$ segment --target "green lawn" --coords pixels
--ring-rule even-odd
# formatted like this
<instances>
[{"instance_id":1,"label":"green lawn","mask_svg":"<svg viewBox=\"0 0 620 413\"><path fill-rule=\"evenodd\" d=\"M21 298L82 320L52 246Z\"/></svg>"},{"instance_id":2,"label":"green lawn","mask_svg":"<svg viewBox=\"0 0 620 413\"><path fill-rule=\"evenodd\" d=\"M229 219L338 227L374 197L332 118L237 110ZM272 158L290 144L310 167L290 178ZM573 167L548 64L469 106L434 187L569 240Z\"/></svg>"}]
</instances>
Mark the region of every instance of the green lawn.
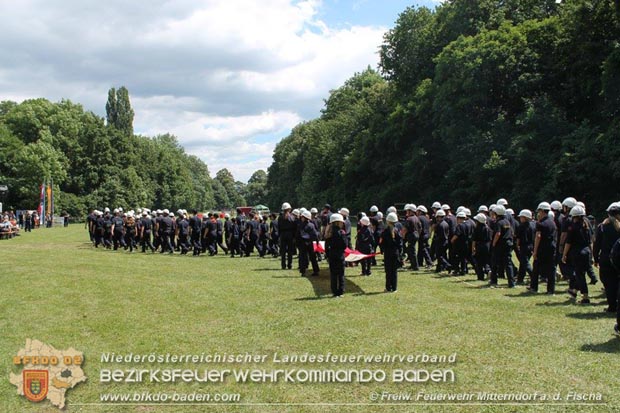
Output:
<instances>
[{"instance_id":1,"label":"green lawn","mask_svg":"<svg viewBox=\"0 0 620 413\"><path fill-rule=\"evenodd\" d=\"M327 264L323 261L320 278L301 278L295 270L282 271L276 259L174 256L119 252L91 248L81 224L66 228L40 229L11 240L0 240L3 262L0 272L2 288L0 350L0 411L5 412L58 412L47 400L37 405L17 396L8 374L19 371L11 359L30 337L62 349L73 347L84 352L87 381L67 392L67 412L172 412L195 411L255 412L462 411L620 411L620 340L612 334L614 318L603 313L604 306L600 283L592 291L594 305L583 307L573 303L567 294L526 296L523 289L489 289L472 275L455 278L427 272L399 272L399 289L397 294L385 294L382 267L374 267L372 277L359 277L359 268L347 268L346 295L341 299L331 299ZM102 352L146 354L155 353L193 354L210 353L296 354L438 354L458 353L456 364L355 363L310 365L306 364L181 364L192 369L256 368L270 370L276 368L384 369L389 373L396 369L453 368L457 382L436 384L392 383L237 384L232 380L222 384L146 383L103 384L98 381L101 368L146 368L150 365L100 363ZM371 393L387 391L398 393L470 393L483 392L506 393L602 393L605 405L487 405L457 406L405 402L372 406ZM97 405L101 393L149 392L239 392L243 405ZM153 364L150 368L176 368L180 365ZM336 403L340 405L318 405L314 403ZM557 289L564 292L564 282Z\"/></svg>"}]
</instances>

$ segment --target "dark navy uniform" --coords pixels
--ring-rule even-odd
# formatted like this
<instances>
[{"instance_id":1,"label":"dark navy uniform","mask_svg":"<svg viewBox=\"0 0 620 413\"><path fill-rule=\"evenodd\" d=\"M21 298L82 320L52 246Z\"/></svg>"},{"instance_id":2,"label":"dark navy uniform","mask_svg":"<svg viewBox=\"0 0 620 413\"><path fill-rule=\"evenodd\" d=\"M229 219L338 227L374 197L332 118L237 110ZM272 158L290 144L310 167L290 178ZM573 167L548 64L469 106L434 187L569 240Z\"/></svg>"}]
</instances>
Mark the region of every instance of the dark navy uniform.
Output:
<instances>
[{"instance_id":1,"label":"dark navy uniform","mask_svg":"<svg viewBox=\"0 0 620 413\"><path fill-rule=\"evenodd\" d=\"M229 247L230 255L233 259L235 256L235 254L242 256L242 251L240 246L241 230L241 219L238 217L236 217L230 228L229 243Z\"/></svg>"},{"instance_id":2,"label":"dark navy uniform","mask_svg":"<svg viewBox=\"0 0 620 413\"><path fill-rule=\"evenodd\" d=\"M539 238L538 245L538 249L534 251L535 255L534 263L531 278L530 290L537 292L539 279L540 278L547 280L547 293L552 295L555 291L555 271L557 248L557 229L554 220L546 216L536 223L536 237Z\"/></svg>"},{"instance_id":3,"label":"dark navy uniform","mask_svg":"<svg viewBox=\"0 0 620 413\"><path fill-rule=\"evenodd\" d=\"M290 213L286 215L283 212L278 219L278 226L280 238L281 265L282 269L292 269L292 264L295 232L296 230L296 224L293 219L293 217Z\"/></svg>"},{"instance_id":4,"label":"dark navy uniform","mask_svg":"<svg viewBox=\"0 0 620 413\"><path fill-rule=\"evenodd\" d=\"M520 223L517 227L515 237L517 241L517 254L519 262L519 267L517 279L517 283L523 283L526 274L531 277L533 268L530 263L530 259L532 255L534 246L534 242L536 231L536 224L533 220Z\"/></svg>"},{"instance_id":5,"label":"dark navy uniform","mask_svg":"<svg viewBox=\"0 0 620 413\"><path fill-rule=\"evenodd\" d=\"M312 266L313 272L313 276L319 276L319 268L314 248L314 244L318 239L318 232L312 222L304 219L300 221L299 231L301 242L299 252L299 271L303 277L310 263Z\"/></svg>"},{"instance_id":6,"label":"dark navy uniform","mask_svg":"<svg viewBox=\"0 0 620 413\"><path fill-rule=\"evenodd\" d=\"M594 240L593 253L593 257L595 264L599 266L600 278L604 285L608 306L607 312L616 312L618 309L618 296L620 277L620 271L612 265L610 258L610 253L613 246L620 237L620 231L616 230L614 223L609 219L607 219L597 227Z\"/></svg>"},{"instance_id":7,"label":"dark navy uniform","mask_svg":"<svg viewBox=\"0 0 620 413\"><path fill-rule=\"evenodd\" d=\"M402 238L399 231L394 227L387 224L381 235L380 242L383 251L384 259L384 265L386 277L386 283L385 290L388 292L393 292L397 291L397 273L399 261L399 253L402 243Z\"/></svg>"},{"instance_id":8,"label":"dark navy uniform","mask_svg":"<svg viewBox=\"0 0 620 413\"><path fill-rule=\"evenodd\" d=\"M451 243L451 247L453 252L453 265L456 265L454 269L454 275L465 275L467 272L467 248L469 236L469 229L464 220L460 223L457 223Z\"/></svg>"},{"instance_id":9,"label":"dark navy uniform","mask_svg":"<svg viewBox=\"0 0 620 413\"><path fill-rule=\"evenodd\" d=\"M326 234L325 246L326 254L329 263L331 283L331 289L334 296L342 296L344 293L344 276L345 272L344 261L344 254L346 247L347 240L345 231L340 229L337 225L332 225L332 227L327 229ZM330 230L332 234L327 234Z\"/></svg>"},{"instance_id":10,"label":"dark navy uniform","mask_svg":"<svg viewBox=\"0 0 620 413\"><path fill-rule=\"evenodd\" d=\"M181 255L186 255L190 248L189 235L190 229L188 220L184 218L180 219L182 220L177 221L178 245L181 251Z\"/></svg>"},{"instance_id":11,"label":"dark navy uniform","mask_svg":"<svg viewBox=\"0 0 620 413\"><path fill-rule=\"evenodd\" d=\"M356 250L364 254L372 254L375 246L374 243L374 237L371 228L368 226L360 225L360 229L357 233ZM371 275L371 258L367 258L362 260L361 259L362 275L369 276Z\"/></svg>"},{"instance_id":12,"label":"dark navy uniform","mask_svg":"<svg viewBox=\"0 0 620 413\"><path fill-rule=\"evenodd\" d=\"M509 220L505 217L499 216L496 225L496 241L493 246L495 251L496 258L497 272L493 271L491 277L491 285L493 286L497 285L497 278L505 275L508 281L509 288L513 288L515 284L514 273L514 268L511 257L513 248L513 235L512 226Z\"/></svg>"},{"instance_id":13,"label":"dark navy uniform","mask_svg":"<svg viewBox=\"0 0 620 413\"><path fill-rule=\"evenodd\" d=\"M155 247L153 245L151 241L151 236L153 228L153 224L151 219L147 216L143 216L140 221L141 222L140 227L140 238L142 250L143 253L146 252L146 248L149 247L153 253L155 251Z\"/></svg>"},{"instance_id":14,"label":"dark navy uniform","mask_svg":"<svg viewBox=\"0 0 620 413\"><path fill-rule=\"evenodd\" d=\"M107 246L104 242L105 228L105 218L102 216L98 216L94 224L95 228L95 247L98 248L98 246L102 244L103 244L105 248Z\"/></svg>"},{"instance_id":15,"label":"dark navy uniform","mask_svg":"<svg viewBox=\"0 0 620 413\"><path fill-rule=\"evenodd\" d=\"M450 238L450 230L448 222L444 219L439 222L439 219L435 227L435 229L433 242L436 248L435 255L437 262L436 272L440 272L444 270L450 271L452 269L452 265L449 262L447 256L447 251Z\"/></svg>"},{"instance_id":16,"label":"dark navy uniform","mask_svg":"<svg viewBox=\"0 0 620 413\"><path fill-rule=\"evenodd\" d=\"M121 246L126 248L126 244L124 238L124 223L123 219L119 215L115 215L112 219L113 231L113 236L114 250L117 250Z\"/></svg>"},{"instance_id":17,"label":"dark navy uniform","mask_svg":"<svg viewBox=\"0 0 620 413\"><path fill-rule=\"evenodd\" d=\"M202 230L202 226L201 222L200 217L197 216L197 211L194 211L188 222L189 225L191 244L193 247L193 255L198 256L202 251L201 238Z\"/></svg>"},{"instance_id":18,"label":"dark navy uniform","mask_svg":"<svg viewBox=\"0 0 620 413\"><path fill-rule=\"evenodd\" d=\"M171 239L173 235L174 225L172 218L165 216L160 219L159 225L159 229L161 240L161 249L160 253L167 251L173 255L174 251L172 244Z\"/></svg>"},{"instance_id":19,"label":"dark navy uniform","mask_svg":"<svg viewBox=\"0 0 620 413\"><path fill-rule=\"evenodd\" d=\"M420 222L420 237L418 243L418 250L417 257L419 266L426 265L426 267L432 267L432 259L431 259L429 242L431 231L431 222L429 218L424 214L420 214L418 218Z\"/></svg>"},{"instance_id":20,"label":"dark navy uniform","mask_svg":"<svg viewBox=\"0 0 620 413\"><path fill-rule=\"evenodd\" d=\"M258 223L258 239L259 253L260 257L264 257L267 252L268 252L269 248L268 242L269 240L269 226L267 222L266 221L266 217Z\"/></svg>"},{"instance_id":21,"label":"dark navy uniform","mask_svg":"<svg viewBox=\"0 0 620 413\"><path fill-rule=\"evenodd\" d=\"M472 240L475 246L475 252L474 256L476 265L475 266L478 281L484 281L490 270L491 242L493 234L486 222L482 223L478 222L475 228L472 236Z\"/></svg>"},{"instance_id":22,"label":"dark navy uniform","mask_svg":"<svg viewBox=\"0 0 620 413\"><path fill-rule=\"evenodd\" d=\"M419 269L418 260L416 252L416 246L420 238L420 234L422 231L422 226L420 221L416 215L410 215L405 222L406 235L407 247L407 256L411 266L411 270L417 271Z\"/></svg>"},{"instance_id":23,"label":"dark navy uniform","mask_svg":"<svg viewBox=\"0 0 620 413\"><path fill-rule=\"evenodd\" d=\"M575 288L579 289L582 294L588 295L588 285L586 281L586 273L590 265L591 245L591 231L586 221L579 220L573 221L568 226L565 244L570 244L569 257L568 262L571 262L575 272L574 282L572 279L569 287L574 290Z\"/></svg>"},{"instance_id":24,"label":"dark navy uniform","mask_svg":"<svg viewBox=\"0 0 620 413\"><path fill-rule=\"evenodd\" d=\"M133 252L133 250L136 246L137 224L134 217L128 217L126 221L124 226L125 236L125 243L127 247L129 247L130 252Z\"/></svg>"},{"instance_id":25,"label":"dark navy uniform","mask_svg":"<svg viewBox=\"0 0 620 413\"><path fill-rule=\"evenodd\" d=\"M278 221L276 215L272 213L269 225L270 236L269 239L269 248L270 252L274 258L279 256L279 234Z\"/></svg>"}]
</instances>

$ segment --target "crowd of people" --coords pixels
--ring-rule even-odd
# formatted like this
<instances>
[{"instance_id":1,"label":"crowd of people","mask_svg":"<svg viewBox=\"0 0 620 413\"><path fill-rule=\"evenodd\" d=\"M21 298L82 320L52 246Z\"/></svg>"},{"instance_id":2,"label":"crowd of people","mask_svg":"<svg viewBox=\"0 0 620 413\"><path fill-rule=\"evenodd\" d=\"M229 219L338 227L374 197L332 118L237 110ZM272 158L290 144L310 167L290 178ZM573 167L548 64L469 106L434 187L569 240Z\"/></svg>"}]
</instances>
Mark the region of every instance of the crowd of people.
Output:
<instances>
[{"instance_id":1,"label":"crowd of people","mask_svg":"<svg viewBox=\"0 0 620 413\"><path fill-rule=\"evenodd\" d=\"M480 205L475 212L464 206L458 207L454 213L449 205L436 202L429 209L422 205L406 204L400 215L395 207L388 208L385 215L375 206L357 216L357 232L353 241L350 213L347 208L334 209L327 203L322 210L293 209L289 203L284 203L279 214L244 213L238 209L236 215L181 210L176 211L140 209L124 212L122 208L93 211L88 215L87 224L93 246L111 249L137 250L172 254L215 255L220 251L233 257L248 257L256 250L259 257L279 257L281 268L291 270L296 255L298 272L303 276L312 268L311 276L319 276L319 260L328 260L333 297L341 297L344 293L344 278L347 252L354 251L364 257L359 263L361 275L370 276L377 263L376 254L382 254L385 277L385 292L396 293L398 285L398 271L407 267L415 272L422 268L461 277L472 270L480 281L488 281L489 288L497 288L500 279L505 279L509 289L524 284L528 276L527 293L536 294L542 281L546 286L546 294L556 294L556 283L560 278L568 281L568 292L581 305L591 304L588 286L599 282L593 267L598 267L608 305L605 311L616 314L620 323L620 202L611 204L607 210L607 217L598 225L593 216L586 216L586 206L570 196L563 201L541 202L534 211L523 209L517 214L510 208L506 199L499 199L494 205Z\"/></svg>"}]
</instances>

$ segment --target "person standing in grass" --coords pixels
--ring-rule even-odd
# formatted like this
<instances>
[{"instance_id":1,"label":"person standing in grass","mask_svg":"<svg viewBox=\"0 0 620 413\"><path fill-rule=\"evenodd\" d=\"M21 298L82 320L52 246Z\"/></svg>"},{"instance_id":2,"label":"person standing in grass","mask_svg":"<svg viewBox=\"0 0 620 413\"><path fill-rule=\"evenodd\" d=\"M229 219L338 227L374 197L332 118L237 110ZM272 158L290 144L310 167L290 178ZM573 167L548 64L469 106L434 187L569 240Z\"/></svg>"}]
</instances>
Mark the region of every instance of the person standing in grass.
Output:
<instances>
[{"instance_id":1,"label":"person standing in grass","mask_svg":"<svg viewBox=\"0 0 620 413\"><path fill-rule=\"evenodd\" d=\"M345 272L344 259L344 252L347 246L346 232L344 230L344 219L341 214L333 213L329 219L329 225L325 232L325 248L330 270L331 285L331 289L334 297L341 297L344 293L344 276Z\"/></svg>"},{"instance_id":2,"label":"person standing in grass","mask_svg":"<svg viewBox=\"0 0 620 413\"><path fill-rule=\"evenodd\" d=\"M575 205L569 212L572 222L568 225L563 252L562 263L566 264L570 263L575 272L574 283L572 281L568 292L573 297L577 298L577 289L582 293L582 299L578 302L581 304L590 304L588 293L588 286L585 277L590 264L589 258L592 250L591 245L591 229L588 221L584 219L585 215L585 209L579 205Z\"/></svg>"},{"instance_id":3,"label":"person standing in grass","mask_svg":"<svg viewBox=\"0 0 620 413\"><path fill-rule=\"evenodd\" d=\"M386 283L385 292L397 292L397 271L399 263L399 252L402 241L402 237L398 230L394 227L398 220L397 213L391 212L386 217L387 224L382 233L381 232L380 243L382 247L382 251L384 256L384 265L386 277Z\"/></svg>"},{"instance_id":4,"label":"person standing in grass","mask_svg":"<svg viewBox=\"0 0 620 413\"><path fill-rule=\"evenodd\" d=\"M357 233L356 246L356 250L364 254L372 254L374 246L374 237L372 232L370 228L370 219L364 215L359 221L360 228ZM361 275L364 276L371 276L371 258L366 258L361 261L362 272Z\"/></svg>"},{"instance_id":5,"label":"person standing in grass","mask_svg":"<svg viewBox=\"0 0 620 413\"><path fill-rule=\"evenodd\" d=\"M600 278L604 285L608 306L605 311L612 313L617 312L618 306L618 296L620 276L620 271L612 263L610 257L611 252L614 245L620 237L620 204L616 203L612 203L607 209L608 216L597 228L593 248L593 253L594 265L599 268Z\"/></svg>"}]
</instances>

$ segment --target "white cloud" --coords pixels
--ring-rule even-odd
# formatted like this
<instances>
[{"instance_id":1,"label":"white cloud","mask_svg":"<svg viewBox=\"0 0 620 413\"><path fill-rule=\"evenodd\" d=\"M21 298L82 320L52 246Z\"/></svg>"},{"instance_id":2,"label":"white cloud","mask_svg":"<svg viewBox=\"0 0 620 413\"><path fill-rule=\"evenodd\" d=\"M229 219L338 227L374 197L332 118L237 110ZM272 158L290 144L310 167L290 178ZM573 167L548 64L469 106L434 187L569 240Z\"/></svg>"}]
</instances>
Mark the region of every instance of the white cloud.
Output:
<instances>
[{"instance_id":1,"label":"white cloud","mask_svg":"<svg viewBox=\"0 0 620 413\"><path fill-rule=\"evenodd\" d=\"M199 154L213 173L222 167L228 167L238 180L247 180L255 168L265 168L271 163L271 152L279 139L287 135L297 122L316 116L330 90L339 86L354 73L376 65L384 28L355 26L333 29L318 18L322 5L319 0L223 0L137 1L111 0L97 3L69 0L61 4L40 0L0 3L0 25L4 28L0 41L0 54L7 57L0 60L0 100L42 96L52 100L68 98L103 116L108 87L124 85L129 89L136 114L135 132L151 135L166 132L174 133L190 153Z\"/></svg>"}]
</instances>

